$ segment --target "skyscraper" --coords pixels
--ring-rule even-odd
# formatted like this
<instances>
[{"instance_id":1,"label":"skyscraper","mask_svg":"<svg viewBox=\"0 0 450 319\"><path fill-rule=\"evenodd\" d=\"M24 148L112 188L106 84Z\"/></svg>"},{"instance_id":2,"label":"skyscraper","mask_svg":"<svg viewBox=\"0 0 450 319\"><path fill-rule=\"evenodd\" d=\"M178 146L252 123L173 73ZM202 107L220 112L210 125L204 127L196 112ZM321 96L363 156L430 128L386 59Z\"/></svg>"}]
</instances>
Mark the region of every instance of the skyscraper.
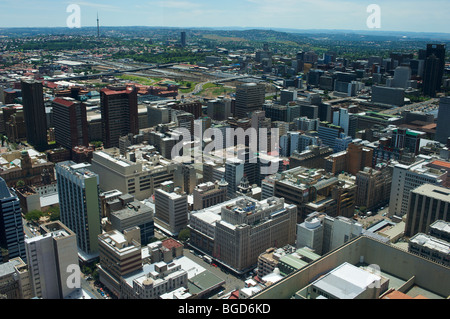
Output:
<instances>
[{"instance_id":1,"label":"skyscraper","mask_svg":"<svg viewBox=\"0 0 450 319\"><path fill-rule=\"evenodd\" d=\"M39 151L43 151L47 146L47 131L46 114L43 95L43 86L41 82L33 80L21 81L24 115L24 116L27 133L27 142L32 145Z\"/></svg>"},{"instance_id":2,"label":"skyscraper","mask_svg":"<svg viewBox=\"0 0 450 319\"><path fill-rule=\"evenodd\" d=\"M89 142L86 110L86 106L82 103L70 98L57 98L52 102L56 142L62 146L71 149L76 146L88 146Z\"/></svg>"},{"instance_id":3,"label":"skyscraper","mask_svg":"<svg viewBox=\"0 0 450 319\"><path fill-rule=\"evenodd\" d=\"M395 69L395 71L392 86L394 87L406 89L408 88L408 83L411 78L411 74L412 72L410 67L408 66L400 66Z\"/></svg>"},{"instance_id":4,"label":"skyscraper","mask_svg":"<svg viewBox=\"0 0 450 319\"><path fill-rule=\"evenodd\" d=\"M228 192L227 194L228 198L232 198L236 197L237 188L241 180L244 176L244 172L245 162L239 159L235 158L227 159L225 166L225 179L228 184Z\"/></svg>"},{"instance_id":5,"label":"skyscraper","mask_svg":"<svg viewBox=\"0 0 450 319\"><path fill-rule=\"evenodd\" d=\"M428 44L426 50L425 63L423 85L423 93L428 96L435 97L437 92L440 88L442 84L443 77L445 65L445 45L441 44Z\"/></svg>"},{"instance_id":6,"label":"skyscraper","mask_svg":"<svg viewBox=\"0 0 450 319\"><path fill-rule=\"evenodd\" d=\"M439 84L441 84L445 66L445 60L446 48L444 44L427 44L426 54L426 58L434 54L439 60L439 72L438 74Z\"/></svg>"},{"instance_id":7,"label":"skyscraper","mask_svg":"<svg viewBox=\"0 0 450 319\"><path fill-rule=\"evenodd\" d=\"M77 244L82 257L88 260L98 254L98 235L101 234L100 216L99 183L99 176L89 170L90 164L77 164L71 161L67 161L56 164L55 168L57 179L61 221L77 235Z\"/></svg>"},{"instance_id":8,"label":"skyscraper","mask_svg":"<svg viewBox=\"0 0 450 319\"><path fill-rule=\"evenodd\" d=\"M139 129L138 122L137 90L135 87L111 86L101 90L101 114L103 141L105 148L119 147L119 138L130 133L134 134L138 134Z\"/></svg>"},{"instance_id":9,"label":"skyscraper","mask_svg":"<svg viewBox=\"0 0 450 319\"><path fill-rule=\"evenodd\" d=\"M20 203L18 198L14 191L8 187L4 179L0 177L0 247L8 250L9 256L10 259L19 257L26 261L26 254L24 240L24 232L23 228Z\"/></svg>"},{"instance_id":10,"label":"skyscraper","mask_svg":"<svg viewBox=\"0 0 450 319\"><path fill-rule=\"evenodd\" d=\"M184 47L186 46L186 33L187 32L183 31L181 33L181 46Z\"/></svg>"},{"instance_id":11,"label":"skyscraper","mask_svg":"<svg viewBox=\"0 0 450 319\"><path fill-rule=\"evenodd\" d=\"M423 83L423 94L432 97L436 97L436 92L439 90L441 81L439 79L439 68L440 62L438 58L433 54L426 58L425 65Z\"/></svg>"},{"instance_id":12,"label":"skyscraper","mask_svg":"<svg viewBox=\"0 0 450 319\"><path fill-rule=\"evenodd\" d=\"M450 136L450 126L448 122L450 118L450 97L444 97L440 99L439 112L438 110L437 124L435 140L439 142L445 144L443 145L447 145L447 142Z\"/></svg>"},{"instance_id":13,"label":"skyscraper","mask_svg":"<svg viewBox=\"0 0 450 319\"><path fill-rule=\"evenodd\" d=\"M263 105L265 101L265 85L261 83L245 83L237 86L236 93L235 112L235 116L239 118L246 118L249 112L252 112L257 110L261 110Z\"/></svg>"}]
</instances>

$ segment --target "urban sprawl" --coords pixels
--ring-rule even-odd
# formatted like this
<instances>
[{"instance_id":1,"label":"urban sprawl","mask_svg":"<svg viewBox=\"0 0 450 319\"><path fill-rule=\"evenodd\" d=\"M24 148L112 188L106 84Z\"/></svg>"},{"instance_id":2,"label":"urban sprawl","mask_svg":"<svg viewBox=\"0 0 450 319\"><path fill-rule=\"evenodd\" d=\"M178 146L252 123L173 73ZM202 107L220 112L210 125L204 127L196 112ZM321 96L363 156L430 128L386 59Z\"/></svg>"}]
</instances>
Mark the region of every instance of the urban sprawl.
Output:
<instances>
[{"instance_id":1,"label":"urban sprawl","mask_svg":"<svg viewBox=\"0 0 450 319\"><path fill-rule=\"evenodd\" d=\"M0 299L232 299L448 299L450 295L450 72L448 44L434 41L348 40L345 48L337 46L338 40L319 43L292 35L262 30L231 32L169 29L129 31L125 28L93 30L92 35L64 34L0 33Z\"/></svg>"}]
</instances>

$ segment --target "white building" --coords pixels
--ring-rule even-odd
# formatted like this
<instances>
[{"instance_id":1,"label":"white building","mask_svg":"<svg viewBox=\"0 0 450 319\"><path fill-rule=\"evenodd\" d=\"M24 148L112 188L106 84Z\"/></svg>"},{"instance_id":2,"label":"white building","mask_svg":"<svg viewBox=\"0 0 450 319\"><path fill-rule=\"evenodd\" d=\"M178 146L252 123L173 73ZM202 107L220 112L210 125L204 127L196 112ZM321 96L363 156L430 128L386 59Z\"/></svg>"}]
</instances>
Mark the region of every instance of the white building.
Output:
<instances>
[{"instance_id":1,"label":"white building","mask_svg":"<svg viewBox=\"0 0 450 319\"><path fill-rule=\"evenodd\" d=\"M122 299L159 299L161 295L167 296L166 294L177 290L180 288L188 288L188 275L187 271L183 270L180 265L173 263L168 264L164 262L160 262L155 264L148 264L144 265L143 270L135 274L134 273L122 279L121 284Z\"/></svg>"},{"instance_id":2,"label":"white building","mask_svg":"<svg viewBox=\"0 0 450 319\"><path fill-rule=\"evenodd\" d=\"M407 214L410 194L412 190L421 185L426 183L430 184L441 185L447 176L447 171L429 167L426 165L431 163L432 158L428 156L420 155L416 158L419 160L410 165L398 164L394 166L392 180L389 207L389 216L395 215L401 217Z\"/></svg>"},{"instance_id":3,"label":"white building","mask_svg":"<svg viewBox=\"0 0 450 319\"><path fill-rule=\"evenodd\" d=\"M169 181L161 184L161 188L155 190L155 214L154 219L157 227L162 228L164 232L175 235L179 233L179 231L186 227L188 223L188 196L183 193L177 193L174 187L174 183Z\"/></svg>"},{"instance_id":4,"label":"white building","mask_svg":"<svg viewBox=\"0 0 450 319\"><path fill-rule=\"evenodd\" d=\"M362 225L346 217L340 216L334 218L322 213L315 212L309 215L308 216L303 223L297 225L297 248L307 247L314 250L316 254L322 255L334 249L339 247L350 240L362 234L363 230Z\"/></svg>"},{"instance_id":5,"label":"white building","mask_svg":"<svg viewBox=\"0 0 450 319\"><path fill-rule=\"evenodd\" d=\"M387 288L386 285L387 280L381 276L355 266L345 262L322 277L311 284L308 288L310 299L376 299L380 296L381 292Z\"/></svg>"},{"instance_id":6,"label":"white building","mask_svg":"<svg viewBox=\"0 0 450 319\"><path fill-rule=\"evenodd\" d=\"M174 179L174 172L178 165L156 153L148 153L137 150L124 156L120 155L119 149L114 149L94 152L93 155L91 170L101 176L100 183L100 187L103 191L107 191L116 189L125 194L127 193L133 195L138 200L143 200L153 195L154 191L162 182Z\"/></svg>"},{"instance_id":7,"label":"white building","mask_svg":"<svg viewBox=\"0 0 450 319\"><path fill-rule=\"evenodd\" d=\"M75 233L58 221L46 224L40 227L46 234L26 239L25 241L28 265L31 276L33 291L34 296L45 299L63 299L74 293L77 289L74 284L81 278L75 278L76 274L76 268L79 264L78 257L76 237Z\"/></svg>"}]
</instances>

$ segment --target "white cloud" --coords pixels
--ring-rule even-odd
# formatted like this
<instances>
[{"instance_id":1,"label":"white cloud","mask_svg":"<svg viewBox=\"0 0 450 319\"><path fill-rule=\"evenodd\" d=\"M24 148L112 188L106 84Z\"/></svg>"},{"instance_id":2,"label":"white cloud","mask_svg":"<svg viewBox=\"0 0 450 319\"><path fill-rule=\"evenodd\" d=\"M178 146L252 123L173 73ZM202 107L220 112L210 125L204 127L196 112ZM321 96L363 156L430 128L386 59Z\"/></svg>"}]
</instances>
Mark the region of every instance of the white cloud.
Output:
<instances>
[{"instance_id":1,"label":"white cloud","mask_svg":"<svg viewBox=\"0 0 450 319\"><path fill-rule=\"evenodd\" d=\"M82 7L87 7L96 8L108 11L119 11L121 10L120 7L107 4L102 4L90 2L82 1L71 1L66 3L71 4L77 4L81 6Z\"/></svg>"},{"instance_id":2,"label":"white cloud","mask_svg":"<svg viewBox=\"0 0 450 319\"><path fill-rule=\"evenodd\" d=\"M159 1L158 4L159 6L168 8L179 9L191 9L200 7L200 4L192 2L186 1L168 0L166 1Z\"/></svg>"}]
</instances>

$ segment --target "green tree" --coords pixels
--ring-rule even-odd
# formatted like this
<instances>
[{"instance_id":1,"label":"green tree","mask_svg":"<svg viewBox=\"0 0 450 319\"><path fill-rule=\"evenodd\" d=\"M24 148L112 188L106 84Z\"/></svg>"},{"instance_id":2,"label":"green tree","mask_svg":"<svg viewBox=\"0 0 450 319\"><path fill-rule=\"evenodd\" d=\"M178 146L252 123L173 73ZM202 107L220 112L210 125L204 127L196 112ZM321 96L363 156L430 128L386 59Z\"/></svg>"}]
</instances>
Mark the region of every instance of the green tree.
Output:
<instances>
[{"instance_id":1,"label":"green tree","mask_svg":"<svg viewBox=\"0 0 450 319\"><path fill-rule=\"evenodd\" d=\"M178 235L178 239L183 242L187 241L190 237L190 230L188 228L184 228L186 229L181 230Z\"/></svg>"},{"instance_id":2,"label":"green tree","mask_svg":"<svg viewBox=\"0 0 450 319\"><path fill-rule=\"evenodd\" d=\"M59 206L54 206L56 207L52 207L46 212L48 213L50 217L50 221L55 221L60 219L60 211Z\"/></svg>"},{"instance_id":3,"label":"green tree","mask_svg":"<svg viewBox=\"0 0 450 319\"><path fill-rule=\"evenodd\" d=\"M25 219L29 221L37 222L45 214L41 211L37 210L32 210L25 215Z\"/></svg>"},{"instance_id":4,"label":"green tree","mask_svg":"<svg viewBox=\"0 0 450 319\"><path fill-rule=\"evenodd\" d=\"M91 141L90 144L94 146L95 149L99 148L103 146L103 142L101 141Z\"/></svg>"},{"instance_id":5,"label":"green tree","mask_svg":"<svg viewBox=\"0 0 450 319\"><path fill-rule=\"evenodd\" d=\"M25 186L25 182L22 180L20 180L16 182L16 186L18 187L22 187Z\"/></svg>"}]
</instances>

